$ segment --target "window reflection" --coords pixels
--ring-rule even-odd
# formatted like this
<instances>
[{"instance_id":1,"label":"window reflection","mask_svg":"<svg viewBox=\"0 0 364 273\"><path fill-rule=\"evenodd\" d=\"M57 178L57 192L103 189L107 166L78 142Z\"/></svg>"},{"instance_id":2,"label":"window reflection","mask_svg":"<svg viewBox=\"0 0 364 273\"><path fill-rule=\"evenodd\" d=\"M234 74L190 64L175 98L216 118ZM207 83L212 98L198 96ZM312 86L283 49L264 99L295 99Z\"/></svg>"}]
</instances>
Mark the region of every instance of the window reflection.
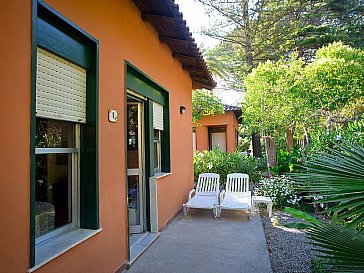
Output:
<instances>
[{"instance_id":1,"label":"window reflection","mask_svg":"<svg viewBox=\"0 0 364 273\"><path fill-rule=\"evenodd\" d=\"M127 147L128 151L128 168L130 169L139 167L138 148L138 105L128 104L127 108L128 116L128 143Z\"/></svg>"},{"instance_id":2,"label":"window reflection","mask_svg":"<svg viewBox=\"0 0 364 273\"><path fill-rule=\"evenodd\" d=\"M36 173L35 188L36 210L36 238L72 222L72 206L71 185L72 181L71 177L72 169L71 171L72 154L41 154L36 156Z\"/></svg>"},{"instance_id":3,"label":"window reflection","mask_svg":"<svg viewBox=\"0 0 364 273\"><path fill-rule=\"evenodd\" d=\"M37 118L36 125L36 148L71 148L75 147L74 138L74 127L72 123L68 122L48 119L41 118Z\"/></svg>"}]
</instances>

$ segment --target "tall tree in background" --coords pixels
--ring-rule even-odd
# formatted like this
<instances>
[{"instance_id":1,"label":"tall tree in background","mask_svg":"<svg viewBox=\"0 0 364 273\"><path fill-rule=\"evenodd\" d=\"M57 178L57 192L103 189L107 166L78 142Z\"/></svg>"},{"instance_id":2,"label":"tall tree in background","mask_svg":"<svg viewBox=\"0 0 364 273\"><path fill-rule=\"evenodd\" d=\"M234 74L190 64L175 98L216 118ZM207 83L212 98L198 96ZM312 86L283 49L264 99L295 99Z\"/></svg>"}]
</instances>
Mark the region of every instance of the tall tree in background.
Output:
<instances>
[{"instance_id":1,"label":"tall tree in background","mask_svg":"<svg viewBox=\"0 0 364 273\"><path fill-rule=\"evenodd\" d=\"M223 70L228 83L228 87L243 90L244 76L260 63L269 60L278 60L289 55L293 52L298 52L299 56L309 61L314 57L316 50L335 41L339 41L356 48L364 48L364 0L289 0L285 1L277 0L237 0L233 1L219 0L197 0L205 5L209 15L215 18L215 24L204 29L203 33L221 41L215 48L208 50L206 56L209 62L218 62L219 71Z\"/></svg>"},{"instance_id":2,"label":"tall tree in background","mask_svg":"<svg viewBox=\"0 0 364 273\"><path fill-rule=\"evenodd\" d=\"M203 30L205 34L222 41L214 49L210 49L206 53L207 62L218 62L216 66L225 72L224 80L228 83L228 87L240 90L243 90L243 84L244 76L252 70L259 62L263 62L267 60L278 60L287 52L284 48L287 42L285 38L292 32L287 25L293 22L286 17L292 14L292 3L290 3L298 0L283 1L275 0L260 0L256 1L248 0L231 1L217 0L198 0L206 6L210 16L214 16L215 20L215 24Z\"/></svg>"},{"instance_id":3,"label":"tall tree in background","mask_svg":"<svg viewBox=\"0 0 364 273\"><path fill-rule=\"evenodd\" d=\"M287 23L291 21L284 18L292 14L294 0L284 2L277 0L260 0L256 1L248 0L233 1L213 0L198 0L205 5L212 16L219 14L221 20L216 20L216 24L210 28L205 30L205 34L221 40L221 43L214 49L207 51L206 58L208 63L218 62L211 67L218 67L221 71L218 76L222 77L228 88L240 90L244 90L244 83L245 75L249 73L259 62L263 62L270 59L275 60L279 59L285 52L280 49L283 49L286 42L282 35L289 35ZM253 155L257 157L261 156L260 138L259 131L252 131L252 135Z\"/></svg>"},{"instance_id":4,"label":"tall tree in background","mask_svg":"<svg viewBox=\"0 0 364 273\"><path fill-rule=\"evenodd\" d=\"M360 48L364 47L364 0L290 0L285 1L275 0L197 0L205 5L210 16L216 17L215 25L210 26L203 31L206 35L222 40L215 48L208 50L205 55L210 66L216 68L217 74L223 81L228 89L245 90L244 81L247 74L260 63L269 60L276 61L282 58L288 58L291 53L296 52L305 60L309 62L314 58L317 49L330 43L341 40L346 44ZM260 142L258 134L253 133L253 154L256 156L260 154ZM287 129L287 134L292 135L292 131Z\"/></svg>"},{"instance_id":5,"label":"tall tree in background","mask_svg":"<svg viewBox=\"0 0 364 273\"><path fill-rule=\"evenodd\" d=\"M314 0L310 1L306 0L302 2L302 12L300 12L300 25L292 36L295 41L294 46L298 49L302 56L309 60L315 53L315 51L323 46L334 42L341 41L346 44L356 48L364 49L364 38L363 34L364 28L364 1L360 0Z\"/></svg>"}]
</instances>

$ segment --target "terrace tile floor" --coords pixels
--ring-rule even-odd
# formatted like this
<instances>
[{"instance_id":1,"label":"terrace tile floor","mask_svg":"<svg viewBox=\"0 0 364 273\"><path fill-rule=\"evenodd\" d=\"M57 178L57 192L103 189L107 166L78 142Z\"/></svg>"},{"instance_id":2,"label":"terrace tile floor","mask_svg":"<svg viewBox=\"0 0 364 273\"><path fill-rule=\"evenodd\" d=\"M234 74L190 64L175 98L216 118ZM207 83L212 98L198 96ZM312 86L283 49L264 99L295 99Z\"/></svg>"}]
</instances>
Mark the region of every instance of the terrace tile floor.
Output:
<instances>
[{"instance_id":1,"label":"terrace tile floor","mask_svg":"<svg viewBox=\"0 0 364 273\"><path fill-rule=\"evenodd\" d=\"M125 273L180 273L184 272L205 273L269 273L273 272L271 266L262 224L260 216L254 215L250 221L244 212L226 211L223 210L221 218L214 219L212 215L212 210L198 210L190 209L188 216L178 215L162 232L159 237L132 265L130 269L122 271Z\"/></svg>"}]
</instances>

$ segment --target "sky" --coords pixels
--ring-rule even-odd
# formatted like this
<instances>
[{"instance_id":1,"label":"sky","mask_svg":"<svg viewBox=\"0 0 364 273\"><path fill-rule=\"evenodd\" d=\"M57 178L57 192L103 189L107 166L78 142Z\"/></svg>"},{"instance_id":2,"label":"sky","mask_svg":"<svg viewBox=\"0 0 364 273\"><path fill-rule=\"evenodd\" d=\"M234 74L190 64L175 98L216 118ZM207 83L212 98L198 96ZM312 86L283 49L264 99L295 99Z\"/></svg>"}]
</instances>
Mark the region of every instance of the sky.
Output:
<instances>
[{"instance_id":1,"label":"sky","mask_svg":"<svg viewBox=\"0 0 364 273\"><path fill-rule=\"evenodd\" d=\"M203 44L206 48L215 46L218 42L217 40L209 37L205 35L200 34L201 28L209 25L212 19L205 13L204 6L200 3L193 0L175 0L175 3L179 5L180 10L183 14L183 18L187 21L187 25L190 29L196 42L199 47Z\"/></svg>"},{"instance_id":2,"label":"sky","mask_svg":"<svg viewBox=\"0 0 364 273\"><path fill-rule=\"evenodd\" d=\"M205 12L204 6L200 3L193 0L175 0L175 3L179 5L179 9L183 14L183 18L187 21L187 25L190 29L190 31L199 48L202 44L204 48L209 48L214 46L218 44L218 40L209 37L205 35L201 34L201 28L208 26L215 19L209 17ZM226 90L222 91L218 88L219 86L219 81L220 80L216 79L218 85L214 92L222 101L225 104L234 105L238 105L242 98L242 94L240 91L239 93L233 90Z\"/></svg>"}]
</instances>

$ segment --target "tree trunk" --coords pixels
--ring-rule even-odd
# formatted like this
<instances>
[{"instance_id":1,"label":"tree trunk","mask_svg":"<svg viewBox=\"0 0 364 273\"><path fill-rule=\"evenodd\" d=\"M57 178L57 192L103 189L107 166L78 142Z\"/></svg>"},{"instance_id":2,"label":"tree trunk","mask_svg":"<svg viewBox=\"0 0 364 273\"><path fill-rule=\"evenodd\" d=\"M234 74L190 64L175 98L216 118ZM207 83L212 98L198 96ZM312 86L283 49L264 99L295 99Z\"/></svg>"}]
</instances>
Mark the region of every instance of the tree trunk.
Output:
<instances>
[{"instance_id":1,"label":"tree trunk","mask_svg":"<svg viewBox=\"0 0 364 273\"><path fill-rule=\"evenodd\" d=\"M277 155L276 151L275 142L273 137L265 136L267 137L264 137L266 152L267 161L267 165L270 171L271 171L271 168L276 166L277 162Z\"/></svg>"},{"instance_id":2,"label":"tree trunk","mask_svg":"<svg viewBox=\"0 0 364 273\"><path fill-rule=\"evenodd\" d=\"M291 154L292 152L293 147L294 149L293 135L294 137L294 130L293 126L290 126L290 127L286 129L286 143L287 151Z\"/></svg>"},{"instance_id":3,"label":"tree trunk","mask_svg":"<svg viewBox=\"0 0 364 273\"><path fill-rule=\"evenodd\" d=\"M248 72L252 70L253 66L253 59L251 41L250 33L251 33L250 25L249 10L248 11L249 5L249 0L242 0L241 2L242 14L242 18L244 25L244 35L245 51L246 63L248 68Z\"/></svg>"},{"instance_id":4,"label":"tree trunk","mask_svg":"<svg viewBox=\"0 0 364 273\"><path fill-rule=\"evenodd\" d=\"M261 157L261 150L260 135L257 133L253 133L252 135L252 139L253 155L254 157L259 158Z\"/></svg>"},{"instance_id":5,"label":"tree trunk","mask_svg":"<svg viewBox=\"0 0 364 273\"><path fill-rule=\"evenodd\" d=\"M307 149L310 142L309 134L306 127L304 126L303 125L304 135L303 143L302 152L303 152Z\"/></svg>"}]
</instances>

